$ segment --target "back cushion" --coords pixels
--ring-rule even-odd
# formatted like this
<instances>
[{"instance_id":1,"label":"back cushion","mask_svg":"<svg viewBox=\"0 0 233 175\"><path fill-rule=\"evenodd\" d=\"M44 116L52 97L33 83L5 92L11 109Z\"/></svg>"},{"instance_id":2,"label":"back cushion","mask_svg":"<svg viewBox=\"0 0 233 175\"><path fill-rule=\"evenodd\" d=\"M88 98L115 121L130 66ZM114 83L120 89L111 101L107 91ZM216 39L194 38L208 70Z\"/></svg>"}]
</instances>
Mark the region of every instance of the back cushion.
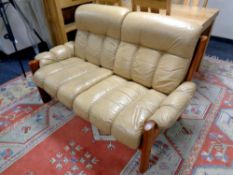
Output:
<instances>
[{"instance_id":1,"label":"back cushion","mask_svg":"<svg viewBox=\"0 0 233 175\"><path fill-rule=\"evenodd\" d=\"M120 43L121 33L121 28L123 21L129 10L125 8L94 4L89 4L87 5L83 5L78 8L75 13L76 19L76 23L78 31L76 35L75 44L75 55L80 58L88 61L94 64L102 66L109 69L113 69L114 60L118 47Z\"/></svg>"},{"instance_id":2,"label":"back cushion","mask_svg":"<svg viewBox=\"0 0 233 175\"><path fill-rule=\"evenodd\" d=\"M119 75L128 79L133 80L145 86L167 94L174 90L183 80L187 72L198 40L200 36L201 28L200 26L186 22L184 22L165 16L148 13L138 12L131 12L126 17L122 25L122 33L121 42L117 51L114 66L114 72Z\"/></svg>"}]
</instances>

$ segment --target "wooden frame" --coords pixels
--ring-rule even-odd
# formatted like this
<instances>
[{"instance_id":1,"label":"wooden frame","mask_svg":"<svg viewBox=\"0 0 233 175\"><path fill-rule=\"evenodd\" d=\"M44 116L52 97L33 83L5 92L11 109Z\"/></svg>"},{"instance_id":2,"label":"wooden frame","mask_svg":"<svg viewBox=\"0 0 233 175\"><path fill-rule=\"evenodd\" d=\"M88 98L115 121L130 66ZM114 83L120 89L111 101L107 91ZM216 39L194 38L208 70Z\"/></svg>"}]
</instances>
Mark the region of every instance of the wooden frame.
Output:
<instances>
[{"instance_id":1,"label":"wooden frame","mask_svg":"<svg viewBox=\"0 0 233 175\"><path fill-rule=\"evenodd\" d=\"M148 169L149 164L149 160L152 146L153 146L155 139L159 136L160 132L160 130L156 122L151 120L148 120L144 125L143 134L141 140L141 142L139 148L141 151L140 167L139 168L140 172L143 173ZM193 75L197 70L200 64L202 58L204 54L205 49L208 42L208 37L204 35L202 35L199 40L197 44L191 64L188 72L186 78L186 80L190 81L192 79ZM29 66L33 75L39 68L39 60L33 60L29 62ZM38 87L39 92L44 103L48 102L52 99L51 98L44 90Z\"/></svg>"},{"instance_id":2,"label":"wooden frame","mask_svg":"<svg viewBox=\"0 0 233 175\"><path fill-rule=\"evenodd\" d=\"M94 2L101 4L112 5L116 5L121 6L122 4L121 0L97 0Z\"/></svg>"},{"instance_id":3,"label":"wooden frame","mask_svg":"<svg viewBox=\"0 0 233 175\"><path fill-rule=\"evenodd\" d=\"M45 104L46 103L50 101L51 101L51 96L45 91L39 87L37 86L39 92L42 100ZM32 73L33 74L40 68L39 64L39 60L33 60L29 61L29 66Z\"/></svg>"},{"instance_id":4,"label":"wooden frame","mask_svg":"<svg viewBox=\"0 0 233 175\"><path fill-rule=\"evenodd\" d=\"M151 152L151 149L154 143L155 139L159 136L160 132L159 128L155 121L150 120L146 122L144 126L143 134L140 147L141 151L140 165L139 169L140 173L144 173L148 168L149 166L149 160Z\"/></svg>"},{"instance_id":5,"label":"wooden frame","mask_svg":"<svg viewBox=\"0 0 233 175\"><path fill-rule=\"evenodd\" d=\"M148 12L159 13L160 8L161 9L165 9L166 11L166 15L170 15L171 11L171 0L132 0L132 9L133 11L137 11L137 7L139 7L140 11Z\"/></svg>"},{"instance_id":6,"label":"wooden frame","mask_svg":"<svg viewBox=\"0 0 233 175\"><path fill-rule=\"evenodd\" d=\"M198 6L200 1L201 0L184 0L184 5L190 5L190 2L192 6ZM208 0L204 0L202 7L206 8L207 4L208 4Z\"/></svg>"},{"instance_id":7,"label":"wooden frame","mask_svg":"<svg viewBox=\"0 0 233 175\"><path fill-rule=\"evenodd\" d=\"M204 35L202 35L198 42L196 49L194 53L194 56L190 65L189 70L187 74L186 79L187 81L191 81L194 74L194 73L198 71L201 61L204 55L205 51L208 41L208 37Z\"/></svg>"}]
</instances>

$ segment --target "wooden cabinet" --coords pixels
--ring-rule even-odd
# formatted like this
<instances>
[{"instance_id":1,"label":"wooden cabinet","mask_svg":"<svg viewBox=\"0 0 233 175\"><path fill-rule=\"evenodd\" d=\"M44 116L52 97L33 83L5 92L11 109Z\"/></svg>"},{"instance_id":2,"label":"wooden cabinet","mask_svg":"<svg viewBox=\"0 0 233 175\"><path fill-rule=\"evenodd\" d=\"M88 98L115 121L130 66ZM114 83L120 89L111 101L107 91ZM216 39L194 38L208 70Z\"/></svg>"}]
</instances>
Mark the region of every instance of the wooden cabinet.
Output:
<instances>
[{"instance_id":1,"label":"wooden cabinet","mask_svg":"<svg viewBox=\"0 0 233 175\"><path fill-rule=\"evenodd\" d=\"M53 40L54 45L62 44L70 40L74 40L74 37L76 32L76 28L74 20L74 17L75 9L80 5L93 2L93 0L43 0L48 23L50 28L50 30Z\"/></svg>"}]
</instances>

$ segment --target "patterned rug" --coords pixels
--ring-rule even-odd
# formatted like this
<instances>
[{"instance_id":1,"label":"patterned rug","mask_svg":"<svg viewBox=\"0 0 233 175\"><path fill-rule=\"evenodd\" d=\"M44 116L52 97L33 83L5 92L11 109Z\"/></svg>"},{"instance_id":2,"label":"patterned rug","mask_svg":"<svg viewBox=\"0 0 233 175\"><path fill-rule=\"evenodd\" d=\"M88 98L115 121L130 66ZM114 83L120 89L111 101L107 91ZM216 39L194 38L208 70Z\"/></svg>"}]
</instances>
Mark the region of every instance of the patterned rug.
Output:
<instances>
[{"instance_id":1,"label":"patterned rug","mask_svg":"<svg viewBox=\"0 0 233 175\"><path fill-rule=\"evenodd\" d=\"M29 73L27 79L19 77L0 86L0 174L5 175L99 175L137 175L140 153L139 151L132 150L116 141L113 137L102 135L96 128L80 118L60 103L54 100L47 104L42 104L41 100ZM203 62L199 73L196 73L194 80L198 86L197 92L191 102L182 116L182 120L168 130L164 131L155 142L152 151L150 163L150 169L144 174L151 175L174 175L178 174L185 175L233 175L233 63L221 61L213 58L206 57Z\"/></svg>"}]
</instances>

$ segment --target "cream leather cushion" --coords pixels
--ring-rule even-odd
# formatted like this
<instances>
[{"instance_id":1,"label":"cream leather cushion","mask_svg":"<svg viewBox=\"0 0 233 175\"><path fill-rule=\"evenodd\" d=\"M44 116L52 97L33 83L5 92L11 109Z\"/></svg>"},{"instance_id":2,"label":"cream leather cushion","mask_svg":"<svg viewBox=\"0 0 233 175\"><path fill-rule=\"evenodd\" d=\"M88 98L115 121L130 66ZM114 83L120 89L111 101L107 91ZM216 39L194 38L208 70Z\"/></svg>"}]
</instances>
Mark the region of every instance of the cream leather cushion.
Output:
<instances>
[{"instance_id":1,"label":"cream leather cushion","mask_svg":"<svg viewBox=\"0 0 233 175\"><path fill-rule=\"evenodd\" d=\"M89 4L87 5L83 5L78 8L75 13L76 19L76 23L78 31L76 35L75 44L75 54L76 56L96 65L100 65L106 68L111 69L113 68L114 60L118 46L119 46L121 35L121 26L124 19L127 14L128 14L129 10L125 8L94 4Z\"/></svg>"},{"instance_id":2,"label":"cream leather cushion","mask_svg":"<svg viewBox=\"0 0 233 175\"><path fill-rule=\"evenodd\" d=\"M76 58L71 58L66 60L65 60L48 65L41 68L35 73L33 78L37 85L42 88L46 90L50 95L59 99L65 105L70 108L72 107L74 98L81 93L93 85L106 78L111 75L112 75L112 71L102 68L100 68L92 64L83 61L83 60Z\"/></svg>"},{"instance_id":3,"label":"cream leather cushion","mask_svg":"<svg viewBox=\"0 0 233 175\"><path fill-rule=\"evenodd\" d=\"M34 82L41 88L44 88L44 82L45 78L52 74L57 73L55 72L63 71L64 68L68 68L73 67L85 61L81 60L83 59L79 59L75 57L73 57L68 59L60 61L56 61L55 63L44 66L43 66L38 70L35 73L33 77Z\"/></svg>"},{"instance_id":4,"label":"cream leather cushion","mask_svg":"<svg viewBox=\"0 0 233 175\"><path fill-rule=\"evenodd\" d=\"M48 76L44 79L44 83L43 87L46 91L48 93L53 97L57 97L62 103L71 108L73 103L73 99L79 94L87 89L91 86L105 78L106 78L112 74L112 71L102 68L102 69L92 64L85 62L80 62L80 63L74 66L65 68L60 71L57 72Z\"/></svg>"},{"instance_id":5,"label":"cream leather cushion","mask_svg":"<svg viewBox=\"0 0 233 175\"><path fill-rule=\"evenodd\" d=\"M168 94L174 90L184 79L188 69L201 31L201 27L192 23L179 21L170 17L148 13L138 12L130 12L125 18L122 25L122 33L121 42L117 51L114 66L114 72L119 75L125 78L139 83L147 87L152 88L161 92Z\"/></svg>"},{"instance_id":6,"label":"cream leather cushion","mask_svg":"<svg viewBox=\"0 0 233 175\"><path fill-rule=\"evenodd\" d=\"M50 64L54 63L70 58L74 56L74 42L71 41L64 44L65 45L60 45L53 48L48 52L43 52L37 55L36 55L35 59L40 61L40 67L43 67Z\"/></svg>"},{"instance_id":7,"label":"cream leather cushion","mask_svg":"<svg viewBox=\"0 0 233 175\"><path fill-rule=\"evenodd\" d=\"M124 79L117 76L112 76L93 86L89 89L78 96L76 98L74 101L73 106L74 111L81 117L91 122L105 134L111 134L120 141L125 144L133 148L137 148L140 141L144 123L148 118L152 116L162 101L166 97L165 95L154 90L150 90L136 83L124 80Z\"/></svg>"}]
</instances>

